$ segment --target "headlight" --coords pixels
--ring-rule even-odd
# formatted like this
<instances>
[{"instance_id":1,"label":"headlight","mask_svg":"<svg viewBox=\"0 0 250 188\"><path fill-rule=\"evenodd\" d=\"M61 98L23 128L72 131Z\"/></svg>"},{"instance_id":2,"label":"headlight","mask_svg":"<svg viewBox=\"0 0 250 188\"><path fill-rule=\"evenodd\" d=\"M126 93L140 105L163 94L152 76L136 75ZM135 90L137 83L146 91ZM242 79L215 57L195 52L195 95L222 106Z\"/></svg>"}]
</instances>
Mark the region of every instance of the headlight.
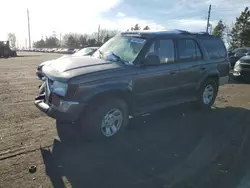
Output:
<instances>
[{"instance_id":1,"label":"headlight","mask_svg":"<svg viewBox=\"0 0 250 188\"><path fill-rule=\"evenodd\" d=\"M235 67L239 65L240 63L239 59L235 64Z\"/></svg>"},{"instance_id":2,"label":"headlight","mask_svg":"<svg viewBox=\"0 0 250 188\"><path fill-rule=\"evenodd\" d=\"M68 85L65 83L60 82L56 81L54 81L51 87L51 91L56 94L61 96L65 96L68 88Z\"/></svg>"}]
</instances>

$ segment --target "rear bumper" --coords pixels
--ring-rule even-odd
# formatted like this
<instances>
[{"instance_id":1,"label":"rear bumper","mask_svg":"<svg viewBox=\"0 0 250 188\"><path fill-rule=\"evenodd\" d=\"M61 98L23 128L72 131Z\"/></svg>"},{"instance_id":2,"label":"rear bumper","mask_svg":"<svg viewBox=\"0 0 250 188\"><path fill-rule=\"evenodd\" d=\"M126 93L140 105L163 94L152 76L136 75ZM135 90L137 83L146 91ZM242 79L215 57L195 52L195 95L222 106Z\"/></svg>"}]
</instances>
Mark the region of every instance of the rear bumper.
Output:
<instances>
[{"instance_id":1,"label":"rear bumper","mask_svg":"<svg viewBox=\"0 0 250 188\"><path fill-rule=\"evenodd\" d=\"M52 104L47 104L45 101L45 95L43 94L39 94L41 95L37 96L34 103L37 108L44 113L50 117L58 120L64 122L74 122L78 120L82 113L86 105L76 102L66 101L60 100L60 104L57 106L56 106Z\"/></svg>"}]
</instances>

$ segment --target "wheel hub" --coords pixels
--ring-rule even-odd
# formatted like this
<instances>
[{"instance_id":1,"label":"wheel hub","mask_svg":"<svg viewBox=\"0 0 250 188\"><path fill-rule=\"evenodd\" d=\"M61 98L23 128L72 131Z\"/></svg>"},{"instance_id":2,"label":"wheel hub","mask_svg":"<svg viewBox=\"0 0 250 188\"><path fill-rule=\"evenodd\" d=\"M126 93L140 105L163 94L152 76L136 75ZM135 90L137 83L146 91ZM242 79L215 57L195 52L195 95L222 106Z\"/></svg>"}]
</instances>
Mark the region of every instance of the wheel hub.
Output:
<instances>
[{"instance_id":1,"label":"wheel hub","mask_svg":"<svg viewBox=\"0 0 250 188\"><path fill-rule=\"evenodd\" d=\"M214 94L214 90L212 85L207 85L205 89L204 88L203 96L203 100L204 104L208 104L212 101Z\"/></svg>"},{"instance_id":2,"label":"wheel hub","mask_svg":"<svg viewBox=\"0 0 250 188\"><path fill-rule=\"evenodd\" d=\"M106 113L106 114L103 119L102 122L101 128L103 135L107 137L112 136L119 130L122 124L123 120L122 112L118 109L113 109Z\"/></svg>"}]
</instances>

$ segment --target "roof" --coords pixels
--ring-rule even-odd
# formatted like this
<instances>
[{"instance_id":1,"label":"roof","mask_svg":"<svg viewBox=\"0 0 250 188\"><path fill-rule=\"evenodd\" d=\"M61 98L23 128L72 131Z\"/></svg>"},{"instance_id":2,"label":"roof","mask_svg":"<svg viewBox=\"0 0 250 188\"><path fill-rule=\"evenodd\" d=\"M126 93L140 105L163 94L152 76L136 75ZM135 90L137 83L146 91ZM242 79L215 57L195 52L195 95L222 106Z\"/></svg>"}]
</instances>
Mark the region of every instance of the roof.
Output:
<instances>
[{"instance_id":1,"label":"roof","mask_svg":"<svg viewBox=\"0 0 250 188\"><path fill-rule=\"evenodd\" d=\"M205 32L192 32L181 30L159 30L155 31L149 30L144 30L142 31L130 31L122 32L121 35L127 36L131 36L148 37L162 36L171 35L201 35L212 36Z\"/></svg>"}]
</instances>

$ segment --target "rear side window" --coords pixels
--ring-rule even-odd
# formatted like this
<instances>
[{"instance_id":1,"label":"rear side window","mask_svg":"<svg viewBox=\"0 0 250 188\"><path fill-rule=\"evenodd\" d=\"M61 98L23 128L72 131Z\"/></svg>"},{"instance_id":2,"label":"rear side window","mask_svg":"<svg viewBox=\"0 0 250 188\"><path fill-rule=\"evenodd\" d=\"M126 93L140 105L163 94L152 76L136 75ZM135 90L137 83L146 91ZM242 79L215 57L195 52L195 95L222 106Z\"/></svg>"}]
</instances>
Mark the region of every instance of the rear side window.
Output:
<instances>
[{"instance_id":1,"label":"rear side window","mask_svg":"<svg viewBox=\"0 0 250 188\"><path fill-rule=\"evenodd\" d=\"M191 39L179 39L178 42L178 48L179 56L178 60L183 62L184 61L197 61L202 59L202 55L199 47L196 41Z\"/></svg>"},{"instance_id":2,"label":"rear side window","mask_svg":"<svg viewBox=\"0 0 250 188\"><path fill-rule=\"evenodd\" d=\"M212 38L202 39L201 39L205 48L206 48L206 50L211 59L216 59L225 58L227 56L227 52L223 43L220 38L210 37Z\"/></svg>"}]
</instances>

